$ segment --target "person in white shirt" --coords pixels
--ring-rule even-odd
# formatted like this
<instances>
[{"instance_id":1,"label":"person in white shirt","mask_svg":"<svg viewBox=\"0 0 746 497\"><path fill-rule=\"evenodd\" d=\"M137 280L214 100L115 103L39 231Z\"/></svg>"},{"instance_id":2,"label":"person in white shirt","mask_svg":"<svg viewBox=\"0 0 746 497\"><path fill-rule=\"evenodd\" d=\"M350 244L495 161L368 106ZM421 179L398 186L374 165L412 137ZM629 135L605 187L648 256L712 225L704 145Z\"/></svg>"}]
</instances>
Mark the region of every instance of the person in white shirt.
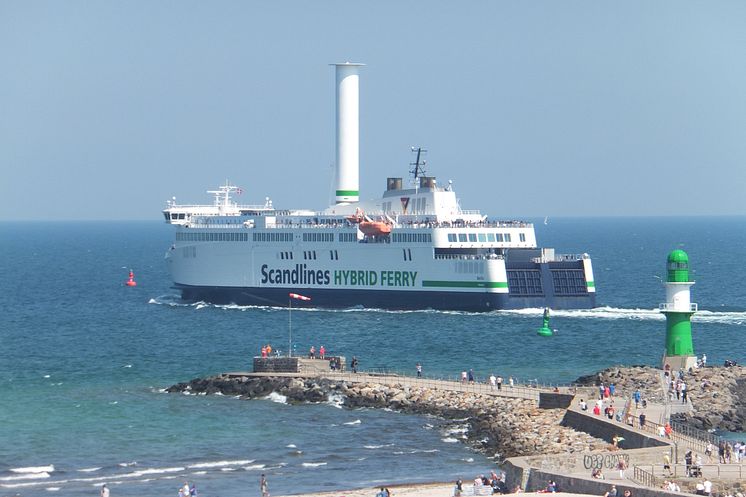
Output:
<instances>
[{"instance_id":1,"label":"person in white shirt","mask_svg":"<svg viewBox=\"0 0 746 497\"><path fill-rule=\"evenodd\" d=\"M712 483L708 480L710 479L706 479L703 483L703 487L704 493L705 495L710 496L712 495Z\"/></svg>"}]
</instances>

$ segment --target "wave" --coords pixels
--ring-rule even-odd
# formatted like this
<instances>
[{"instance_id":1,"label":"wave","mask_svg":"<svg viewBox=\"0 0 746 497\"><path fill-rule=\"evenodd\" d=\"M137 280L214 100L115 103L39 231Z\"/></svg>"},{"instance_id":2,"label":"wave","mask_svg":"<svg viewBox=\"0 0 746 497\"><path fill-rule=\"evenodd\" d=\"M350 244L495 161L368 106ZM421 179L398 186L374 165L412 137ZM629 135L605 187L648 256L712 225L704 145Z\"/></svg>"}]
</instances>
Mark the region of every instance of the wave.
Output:
<instances>
[{"instance_id":1,"label":"wave","mask_svg":"<svg viewBox=\"0 0 746 497\"><path fill-rule=\"evenodd\" d=\"M228 466L236 466L250 464L256 460L227 460L225 461L205 462L188 465L187 468L191 469L210 468Z\"/></svg>"},{"instance_id":2,"label":"wave","mask_svg":"<svg viewBox=\"0 0 746 497\"><path fill-rule=\"evenodd\" d=\"M305 467L315 467L324 466L328 464L327 462L319 462L315 463L302 463L302 466Z\"/></svg>"},{"instance_id":3,"label":"wave","mask_svg":"<svg viewBox=\"0 0 746 497\"><path fill-rule=\"evenodd\" d=\"M364 448L369 449L380 449L380 448L393 446L396 444L391 443L391 444L371 445L365 445Z\"/></svg>"},{"instance_id":4,"label":"wave","mask_svg":"<svg viewBox=\"0 0 746 497\"><path fill-rule=\"evenodd\" d=\"M459 441L458 439L450 437L445 437L447 438L444 438L440 441L447 443L458 443Z\"/></svg>"},{"instance_id":5,"label":"wave","mask_svg":"<svg viewBox=\"0 0 746 497\"><path fill-rule=\"evenodd\" d=\"M55 471L54 465L48 465L46 466L30 467L10 468L10 471L14 473L41 473L46 472L50 473Z\"/></svg>"},{"instance_id":6,"label":"wave","mask_svg":"<svg viewBox=\"0 0 746 497\"><path fill-rule=\"evenodd\" d=\"M286 448L296 448L298 447L294 444L290 444L286 445Z\"/></svg>"},{"instance_id":7,"label":"wave","mask_svg":"<svg viewBox=\"0 0 746 497\"><path fill-rule=\"evenodd\" d=\"M269 400L276 403L287 404L287 397L276 392L271 392L270 394L265 397L264 398L264 399Z\"/></svg>"},{"instance_id":8,"label":"wave","mask_svg":"<svg viewBox=\"0 0 746 497\"><path fill-rule=\"evenodd\" d=\"M329 393L326 403L334 407L339 408L343 408L344 400L344 396L340 394L334 393Z\"/></svg>"},{"instance_id":9,"label":"wave","mask_svg":"<svg viewBox=\"0 0 746 497\"><path fill-rule=\"evenodd\" d=\"M81 472L88 473L98 471L102 469L102 467L92 467L90 468L85 468L79 469L76 471Z\"/></svg>"},{"instance_id":10,"label":"wave","mask_svg":"<svg viewBox=\"0 0 746 497\"><path fill-rule=\"evenodd\" d=\"M51 475L47 472L35 472L29 473L18 474L14 476L0 477L0 481L16 481L21 480L40 479L49 478Z\"/></svg>"},{"instance_id":11,"label":"wave","mask_svg":"<svg viewBox=\"0 0 746 497\"><path fill-rule=\"evenodd\" d=\"M61 487L48 487L44 490L52 492L59 491Z\"/></svg>"},{"instance_id":12,"label":"wave","mask_svg":"<svg viewBox=\"0 0 746 497\"><path fill-rule=\"evenodd\" d=\"M255 464L247 466L241 468L248 471L255 470L260 470L265 468L267 466L264 464Z\"/></svg>"},{"instance_id":13,"label":"wave","mask_svg":"<svg viewBox=\"0 0 746 497\"><path fill-rule=\"evenodd\" d=\"M137 465L137 462L135 461L130 461L132 462L127 462L119 463L118 465L122 467L128 467Z\"/></svg>"},{"instance_id":14,"label":"wave","mask_svg":"<svg viewBox=\"0 0 746 497\"><path fill-rule=\"evenodd\" d=\"M357 419L357 420L349 422L342 423L345 425L357 425L362 424L362 421L359 419Z\"/></svg>"}]
</instances>

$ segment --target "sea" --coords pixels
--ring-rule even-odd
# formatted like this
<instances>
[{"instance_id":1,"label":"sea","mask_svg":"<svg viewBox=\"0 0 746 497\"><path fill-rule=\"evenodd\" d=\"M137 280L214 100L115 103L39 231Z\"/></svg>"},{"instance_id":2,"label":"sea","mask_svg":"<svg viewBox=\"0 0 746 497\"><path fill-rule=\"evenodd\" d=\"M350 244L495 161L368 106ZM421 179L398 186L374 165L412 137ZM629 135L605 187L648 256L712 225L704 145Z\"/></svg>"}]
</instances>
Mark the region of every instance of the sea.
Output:
<instances>
[{"instance_id":1,"label":"sea","mask_svg":"<svg viewBox=\"0 0 746 497\"><path fill-rule=\"evenodd\" d=\"M264 343L287 353L290 331L296 354L324 345L329 354L357 355L362 369L382 368L412 374L418 361L427 376L454 377L469 367L482 379L493 372L526 383L568 384L578 377L614 365L659 364L664 345L665 321L656 308L666 299L662 282L667 254L678 247L688 251L693 272L692 300L700 305L693 319L694 352L707 354L709 365L746 358L746 217L644 217L636 218L554 218L534 220L540 244L565 253L588 253L593 257L598 307L592 310L551 312L552 337L537 336L542 309L480 313L417 311L293 309L265 307L217 306L202 302L182 302L172 287L163 257L172 242L172 227L162 222L0 222L0 496L93 496L105 482L114 496L176 496L184 481L196 485L200 496L259 496L259 477L266 473L272 495L345 489L395 483L470 479L495 467L493 462L463 444L464 429L431 417L408 415L385 410L342 408L336 398L317 404L290 405L278 394L256 400L165 393L164 389L175 383L227 371L247 370ZM137 287L122 285L133 268Z\"/></svg>"}]
</instances>

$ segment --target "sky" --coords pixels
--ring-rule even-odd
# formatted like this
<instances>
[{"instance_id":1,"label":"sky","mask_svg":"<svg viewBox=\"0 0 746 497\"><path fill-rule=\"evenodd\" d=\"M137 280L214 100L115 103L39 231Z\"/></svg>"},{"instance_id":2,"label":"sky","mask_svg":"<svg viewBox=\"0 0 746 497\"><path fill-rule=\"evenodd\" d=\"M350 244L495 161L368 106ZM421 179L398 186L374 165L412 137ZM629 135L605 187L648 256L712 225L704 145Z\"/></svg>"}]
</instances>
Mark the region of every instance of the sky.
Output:
<instances>
[{"instance_id":1,"label":"sky","mask_svg":"<svg viewBox=\"0 0 746 497\"><path fill-rule=\"evenodd\" d=\"M477 209L498 219L543 216L746 215L746 2L738 1L400 1L74 1L0 0L0 220L159 220L166 200L174 196L182 203L211 203L206 191L228 180L244 189L239 203L256 205L269 196L276 207L324 209L331 202L335 153L334 62L365 62L360 78L360 198L380 198L387 176L407 176L412 145L427 148L427 172L444 185L450 179L464 209Z\"/></svg>"}]
</instances>

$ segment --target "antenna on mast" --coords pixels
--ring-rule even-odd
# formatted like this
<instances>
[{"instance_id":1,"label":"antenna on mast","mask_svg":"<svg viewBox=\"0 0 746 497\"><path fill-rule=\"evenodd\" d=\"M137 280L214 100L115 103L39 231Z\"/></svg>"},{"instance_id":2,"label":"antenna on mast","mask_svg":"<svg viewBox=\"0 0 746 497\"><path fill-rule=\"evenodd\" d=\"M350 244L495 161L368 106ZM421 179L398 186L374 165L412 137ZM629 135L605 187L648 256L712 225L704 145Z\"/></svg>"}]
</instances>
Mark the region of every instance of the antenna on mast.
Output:
<instances>
[{"instance_id":1,"label":"antenna on mast","mask_svg":"<svg viewBox=\"0 0 746 497\"><path fill-rule=\"evenodd\" d=\"M420 147L411 147L412 153L416 153L416 158L415 162L410 162L410 166L415 166L409 171L412 175L416 184L418 182L418 178L426 174L424 167L426 165L426 161L421 157L428 152L427 150Z\"/></svg>"}]
</instances>

